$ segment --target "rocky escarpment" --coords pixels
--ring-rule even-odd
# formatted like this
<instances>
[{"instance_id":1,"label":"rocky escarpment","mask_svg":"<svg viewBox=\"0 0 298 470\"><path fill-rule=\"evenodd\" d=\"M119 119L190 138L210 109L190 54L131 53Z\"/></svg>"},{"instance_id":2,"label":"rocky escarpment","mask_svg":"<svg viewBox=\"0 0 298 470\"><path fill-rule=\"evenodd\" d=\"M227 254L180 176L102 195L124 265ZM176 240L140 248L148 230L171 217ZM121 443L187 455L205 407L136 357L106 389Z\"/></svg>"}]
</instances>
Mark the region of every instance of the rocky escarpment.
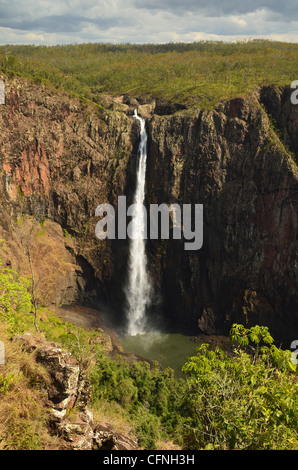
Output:
<instances>
[{"instance_id":1,"label":"rocky escarpment","mask_svg":"<svg viewBox=\"0 0 298 470\"><path fill-rule=\"evenodd\" d=\"M204 241L202 249L197 252L185 252L175 240L164 244L164 256L154 257L155 267L166 299L168 316L194 325L197 321L201 330L209 333L227 330L233 321L250 325L258 322L269 326L278 337L292 333L291 328L297 326L297 207L298 171L292 155L297 155L298 121L298 108L292 105L288 91L267 86L248 97L239 98L221 104L213 111L188 111L171 116L154 116L150 122L150 156L148 198L153 202L204 204ZM160 244L151 242L151 251L157 255ZM272 124L273 115L275 119L275 129Z\"/></svg>"},{"instance_id":2,"label":"rocky escarpment","mask_svg":"<svg viewBox=\"0 0 298 470\"><path fill-rule=\"evenodd\" d=\"M225 333L233 321L267 324L279 336L289 336L297 322L297 288L296 284L297 248L297 167L292 158L297 154L298 107L290 102L290 90L264 86L251 95L220 103L214 110L182 109L170 103L156 102L145 103L128 97L106 98L103 108L84 103L61 92L19 79L2 76L6 86L6 104L0 106L0 149L2 180L1 195L1 236L7 243L9 250L1 254L7 263L22 270L27 264L17 231L28 233L23 227L24 214L44 224L47 238L33 237L36 270L40 264L40 245L46 254L52 253L49 272L58 274L42 285L45 293L51 285L48 302L57 305L93 298L113 307L119 318L123 318L123 288L126 272L127 240L98 240L95 236L95 210L98 204L109 202L117 209L117 196L125 194L130 198L134 185L134 171L138 144L139 128L132 115L135 106L147 120L148 140L148 157L146 191L147 203L198 203L204 205L204 241L202 249L196 252L187 252L177 240L157 240L148 242L150 272L158 294L162 294L161 309L170 320L206 333ZM58 264L54 256L59 245Z\"/></svg>"},{"instance_id":3,"label":"rocky escarpment","mask_svg":"<svg viewBox=\"0 0 298 470\"><path fill-rule=\"evenodd\" d=\"M12 336L12 341L18 342L27 353L35 354L36 361L44 366L49 374L49 380L47 386L47 399L44 405L48 408L49 420L48 418L50 432L60 437L60 448L64 450L139 450L137 443L127 436L115 432L109 423L101 423L95 422L93 414L89 407L89 403L91 395L91 386L85 370L69 351L65 350L59 345L52 342L37 338L29 334Z\"/></svg>"},{"instance_id":4,"label":"rocky escarpment","mask_svg":"<svg viewBox=\"0 0 298 470\"><path fill-rule=\"evenodd\" d=\"M95 208L102 203L117 204L117 194L126 194L127 174L138 137L138 129L133 119L122 112L109 111L97 106L89 105L56 90L51 90L28 81L1 76L5 83L6 104L0 106L0 151L2 183L0 188L1 206L1 238L8 242L9 257L6 253L1 253L8 263L21 272L28 266L20 240L31 233L30 243L32 250L33 265L37 271L37 277L46 280L49 291L42 289L43 303L57 305L88 300L93 297L115 298L117 292L121 292L121 276L125 273L124 256L119 256L124 248L116 246L114 251L110 240L99 241L95 236ZM46 237L42 238L40 228L28 229L27 219L31 218L41 224ZM43 259L52 273L48 279L45 275L46 268L39 269ZM53 253L51 260L47 259L49 253ZM42 251L40 243L44 244Z\"/></svg>"}]
</instances>

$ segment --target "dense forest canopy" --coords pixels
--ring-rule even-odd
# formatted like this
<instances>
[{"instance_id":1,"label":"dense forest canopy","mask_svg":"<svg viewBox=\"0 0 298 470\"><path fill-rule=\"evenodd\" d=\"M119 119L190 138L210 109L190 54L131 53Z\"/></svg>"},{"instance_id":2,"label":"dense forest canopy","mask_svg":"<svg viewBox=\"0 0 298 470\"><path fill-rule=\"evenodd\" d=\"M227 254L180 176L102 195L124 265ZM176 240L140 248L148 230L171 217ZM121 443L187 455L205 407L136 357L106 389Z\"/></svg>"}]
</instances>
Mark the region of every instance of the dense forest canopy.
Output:
<instances>
[{"instance_id":1,"label":"dense forest canopy","mask_svg":"<svg viewBox=\"0 0 298 470\"><path fill-rule=\"evenodd\" d=\"M77 95L100 104L102 94L140 96L166 99L188 106L198 106L202 108L212 108L221 100L228 99L251 91L259 85L271 84L289 86L297 77L298 44L259 40L231 43L205 41L189 43L150 44L87 44L52 46L10 45L0 46L0 68L7 73L30 77L38 81L49 82Z\"/></svg>"}]
</instances>

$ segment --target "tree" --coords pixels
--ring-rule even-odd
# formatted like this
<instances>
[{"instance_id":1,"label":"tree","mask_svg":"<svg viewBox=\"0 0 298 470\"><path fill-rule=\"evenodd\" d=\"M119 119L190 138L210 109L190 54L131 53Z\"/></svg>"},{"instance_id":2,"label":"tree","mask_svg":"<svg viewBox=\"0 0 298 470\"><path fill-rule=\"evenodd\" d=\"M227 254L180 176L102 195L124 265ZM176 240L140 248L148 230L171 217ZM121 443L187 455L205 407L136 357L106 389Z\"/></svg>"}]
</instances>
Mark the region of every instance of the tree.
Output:
<instances>
[{"instance_id":1,"label":"tree","mask_svg":"<svg viewBox=\"0 0 298 470\"><path fill-rule=\"evenodd\" d=\"M266 327L258 326L247 329L242 325L233 324L229 337L240 344L231 357L220 349L210 350L208 344L203 344L196 350L197 355L188 359L183 369L187 376L190 389L187 399L187 410L192 419L192 425L189 429L189 440L193 448L202 449L296 449L298 444L298 436L295 424L298 418L297 397L298 387L294 366L290 361L290 351L284 351L273 345L273 339ZM245 352L250 342L259 349L248 349L249 353Z\"/></svg>"},{"instance_id":2,"label":"tree","mask_svg":"<svg viewBox=\"0 0 298 470\"><path fill-rule=\"evenodd\" d=\"M31 300L34 316L34 325L37 332L39 332L38 323L38 312L37 289L37 284L34 269L32 258L32 243L34 232L36 228L37 222L33 222L29 227L27 226L23 228L19 235L22 247L25 255L28 261L30 270L30 276Z\"/></svg>"},{"instance_id":3,"label":"tree","mask_svg":"<svg viewBox=\"0 0 298 470\"><path fill-rule=\"evenodd\" d=\"M20 329L20 324L24 322L25 315L32 310L31 296L28 290L30 283L26 278L19 276L17 272L10 268L2 268L2 260L0 260L0 306L1 312L5 319L9 324L13 332L14 332Z\"/></svg>"}]
</instances>

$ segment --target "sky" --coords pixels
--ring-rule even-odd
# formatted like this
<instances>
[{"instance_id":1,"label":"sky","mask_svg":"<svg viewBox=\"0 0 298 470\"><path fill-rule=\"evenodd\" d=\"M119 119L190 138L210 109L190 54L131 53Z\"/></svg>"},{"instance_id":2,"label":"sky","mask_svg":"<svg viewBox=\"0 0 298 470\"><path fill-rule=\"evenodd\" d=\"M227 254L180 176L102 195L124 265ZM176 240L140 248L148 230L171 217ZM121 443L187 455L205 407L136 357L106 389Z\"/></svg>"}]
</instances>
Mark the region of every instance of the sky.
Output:
<instances>
[{"instance_id":1,"label":"sky","mask_svg":"<svg viewBox=\"0 0 298 470\"><path fill-rule=\"evenodd\" d=\"M153 43L186 42L205 40L234 41L246 39L261 38L291 42L298 42L298 4L297 0L192 0L27 0L0 0L0 44L39 44L48 45L99 42L120 43Z\"/></svg>"}]
</instances>

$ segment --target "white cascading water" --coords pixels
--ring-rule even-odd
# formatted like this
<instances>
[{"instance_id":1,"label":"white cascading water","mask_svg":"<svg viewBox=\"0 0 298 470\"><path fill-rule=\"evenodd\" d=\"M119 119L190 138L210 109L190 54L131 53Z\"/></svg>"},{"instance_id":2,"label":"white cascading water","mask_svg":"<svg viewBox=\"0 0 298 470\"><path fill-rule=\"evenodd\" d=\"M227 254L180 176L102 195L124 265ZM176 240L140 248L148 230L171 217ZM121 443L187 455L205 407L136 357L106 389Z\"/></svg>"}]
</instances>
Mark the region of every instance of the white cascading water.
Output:
<instances>
[{"instance_id":1,"label":"white cascading water","mask_svg":"<svg viewBox=\"0 0 298 470\"><path fill-rule=\"evenodd\" d=\"M135 208L131 223L131 232L133 236L130 242L128 273L129 277L126 291L126 295L128 308L128 323L127 334L131 336L144 333L146 308L149 304L150 300L150 281L147 272L147 260L145 247L146 229L146 222L144 216L144 212L143 205L145 197L145 183L146 171L147 149L147 135L145 127L145 122L137 113L136 109L133 117L140 121L141 129L136 178L136 188L133 203Z\"/></svg>"}]
</instances>

